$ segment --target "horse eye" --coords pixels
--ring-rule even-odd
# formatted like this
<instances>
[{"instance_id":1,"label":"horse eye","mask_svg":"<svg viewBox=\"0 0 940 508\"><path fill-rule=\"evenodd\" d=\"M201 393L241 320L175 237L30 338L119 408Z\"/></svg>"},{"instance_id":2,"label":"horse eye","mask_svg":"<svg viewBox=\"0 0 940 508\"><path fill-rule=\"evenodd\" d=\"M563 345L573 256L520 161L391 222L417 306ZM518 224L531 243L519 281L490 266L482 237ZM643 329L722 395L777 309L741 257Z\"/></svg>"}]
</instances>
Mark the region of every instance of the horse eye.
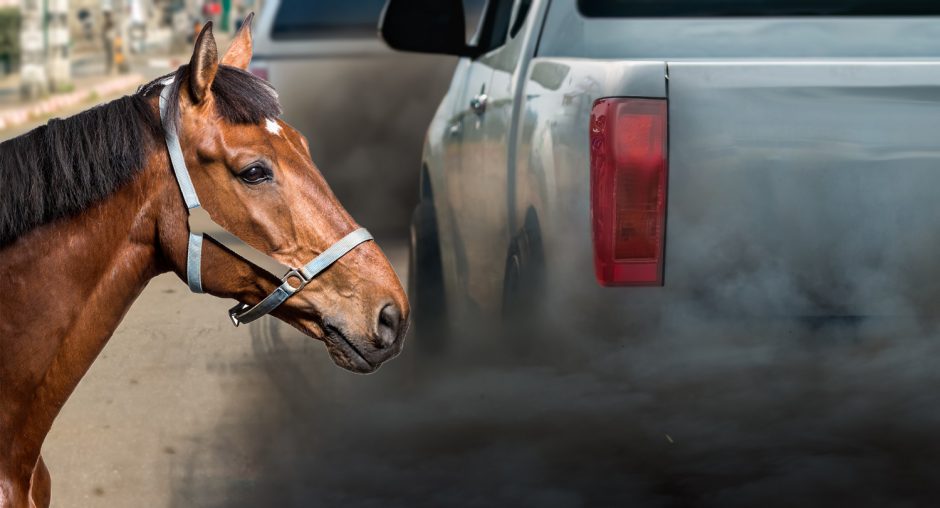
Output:
<instances>
[{"instance_id":1,"label":"horse eye","mask_svg":"<svg viewBox=\"0 0 940 508\"><path fill-rule=\"evenodd\" d=\"M259 166L252 166L238 174L239 178L246 183L251 184L257 184L271 179L263 167Z\"/></svg>"}]
</instances>

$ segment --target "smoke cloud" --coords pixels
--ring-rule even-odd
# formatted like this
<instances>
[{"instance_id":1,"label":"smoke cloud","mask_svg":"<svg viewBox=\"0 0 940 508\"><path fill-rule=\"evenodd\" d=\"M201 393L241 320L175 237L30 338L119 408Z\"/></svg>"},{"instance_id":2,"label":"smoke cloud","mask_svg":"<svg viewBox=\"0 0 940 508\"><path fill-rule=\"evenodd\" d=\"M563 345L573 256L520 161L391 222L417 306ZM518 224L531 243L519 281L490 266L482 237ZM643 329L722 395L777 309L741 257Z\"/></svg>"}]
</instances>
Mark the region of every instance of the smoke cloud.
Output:
<instances>
[{"instance_id":1,"label":"smoke cloud","mask_svg":"<svg viewBox=\"0 0 940 508\"><path fill-rule=\"evenodd\" d=\"M177 494L179 506L255 506L259 505L368 507L613 506L928 506L940 493L934 478L940 467L940 408L935 391L940 375L934 365L940 351L933 329L917 320L756 318L722 315L694 297L672 303L665 312L646 312L642 301L617 300L608 308L578 306L579 297L595 290L591 284L575 285L568 297L550 298L545 302L551 333L526 334L515 329L459 326L443 354L422 354L410 343L402 356L366 378L333 367L321 346L271 319L252 328L255 361L232 374L248 378L257 392L232 394L230 417L180 462ZM613 309L635 308L638 318L615 321L609 315Z\"/></svg>"}]
</instances>

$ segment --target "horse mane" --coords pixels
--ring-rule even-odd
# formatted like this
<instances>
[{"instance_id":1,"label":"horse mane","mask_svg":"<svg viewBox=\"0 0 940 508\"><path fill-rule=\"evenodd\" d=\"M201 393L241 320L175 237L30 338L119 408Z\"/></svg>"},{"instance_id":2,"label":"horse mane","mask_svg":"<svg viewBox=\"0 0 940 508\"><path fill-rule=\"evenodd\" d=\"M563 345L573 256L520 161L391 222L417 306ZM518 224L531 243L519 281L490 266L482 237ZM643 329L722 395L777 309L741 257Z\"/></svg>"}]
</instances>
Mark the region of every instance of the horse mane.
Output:
<instances>
[{"instance_id":1,"label":"horse mane","mask_svg":"<svg viewBox=\"0 0 940 508\"><path fill-rule=\"evenodd\" d=\"M32 229L58 219L78 214L115 192L134 178L143 168L152 150L164 149L163 132L158 111L150 99L161 92L164 86L171 86L169 117L175 124L179 117L180 83L188 83L189 65L184 66L141 87L135 93L92 108L65 119L54 118L44 125L15 138L0 143L0 249ZM241 69L220 65L211 87L218 113L224 121L239 124L255 124L282 114L277 94L269 83ZM171 76L174 83L166 85Z\"/></svg>"}]
</instances>

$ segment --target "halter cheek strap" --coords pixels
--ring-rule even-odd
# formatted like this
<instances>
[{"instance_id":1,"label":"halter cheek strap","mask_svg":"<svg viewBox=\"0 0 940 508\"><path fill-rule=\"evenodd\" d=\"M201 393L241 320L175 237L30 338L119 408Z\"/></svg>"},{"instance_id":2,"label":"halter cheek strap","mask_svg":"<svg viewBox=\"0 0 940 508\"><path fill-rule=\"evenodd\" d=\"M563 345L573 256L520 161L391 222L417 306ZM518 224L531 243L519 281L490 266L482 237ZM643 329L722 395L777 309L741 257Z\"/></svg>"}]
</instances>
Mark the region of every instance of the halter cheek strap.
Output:
<instances>
[{"instance_id":1,"label":"halter cheek strap","mask_svg":"<svg viewBox=\"0 0 940 508\"><path fill-rule=\"evenodd\" d=\"M162 124L164 128L166 144L174 173L190 218L190 229L187 253L187 283L192 292L203 293L201 278L201 258L203 235L192 227L193 210L203 210L187 169L178 136L173 122L166 119L166 112L171 82L166 82L160 96L159 105Z\"/></svg>"},{"instance_id":2,"label":"halter cheek strap","mask_svg":"<svg viewBox=\"0 0 940 508\"><path fill-rule=\"evenodd\" d=\"M173 119L168 119L166 115L172 79L165 81L159 100L159 108L171 164L185 204L187 208L189 232L186 273L188 285L192 292L203 293L201 274L201 258L204 235L209 237L246 261L280 279L281 283L273 292L254 306L240 303L229 310L229 316L235 326L253 321L271 312L293 295L300 291L320 273L346 254L362 243L374 239L364 227L350 233L332 245L307 264L299 268L293 268L256 249L216 223L201 205L186 165Z\"/></svg>"}]
</instances>

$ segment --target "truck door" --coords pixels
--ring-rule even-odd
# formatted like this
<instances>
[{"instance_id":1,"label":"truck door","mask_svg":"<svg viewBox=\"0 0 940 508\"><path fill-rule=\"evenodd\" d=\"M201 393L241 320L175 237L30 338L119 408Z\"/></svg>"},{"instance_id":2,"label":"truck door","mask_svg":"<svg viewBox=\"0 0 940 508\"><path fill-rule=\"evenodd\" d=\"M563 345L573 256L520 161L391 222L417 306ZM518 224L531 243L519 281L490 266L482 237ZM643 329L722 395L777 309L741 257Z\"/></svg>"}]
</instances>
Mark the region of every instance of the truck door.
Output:
<instances>
[{"instance_id":1,"label":"truck door","mask_svg":"<svg viewBox=\"0 0 940 508\"><path fill-rule=\"evenodd\" d=\"M520 29L531 0L492 0L488 2L479 37L492 37L490 46L496 48L470 62L464 92L458 103L454 123L450 128L454 136L459 136L459 166L448 175L447 191L449 200L453 207L457 279L461 293L470 300L470 307L489 313L500 309L505 258L510 234L507 225L507 159L508 135L512 119L514 74L521 52L522 38Z\"/></svg>"}]
</instances>

